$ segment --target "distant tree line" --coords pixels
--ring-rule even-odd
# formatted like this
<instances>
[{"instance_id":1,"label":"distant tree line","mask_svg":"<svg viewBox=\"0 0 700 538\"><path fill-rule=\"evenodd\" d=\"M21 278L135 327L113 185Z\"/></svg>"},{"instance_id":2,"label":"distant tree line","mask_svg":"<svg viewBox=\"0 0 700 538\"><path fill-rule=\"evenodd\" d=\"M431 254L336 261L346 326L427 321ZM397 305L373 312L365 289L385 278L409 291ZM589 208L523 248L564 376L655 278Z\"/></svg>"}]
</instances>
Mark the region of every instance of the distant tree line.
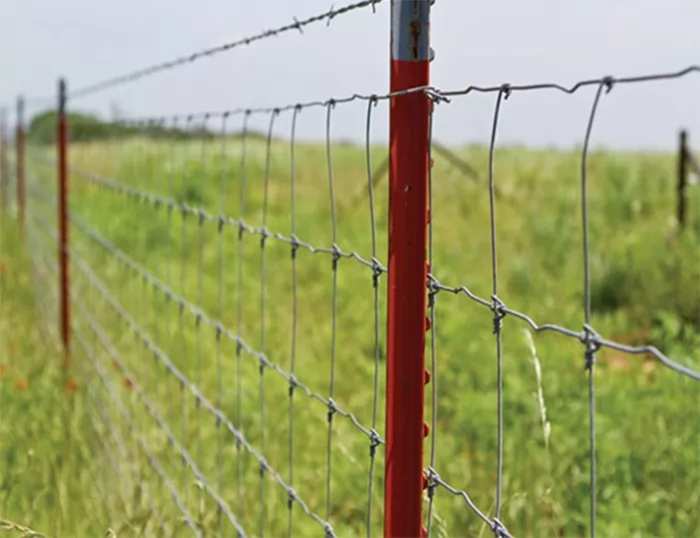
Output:
<instances>
[{"instance_id":1,"label":"distant tree line","mask_svg":"<svg viewBox=\"0 0 700 538\"><path fill-rule=\"evenodd\" d=\"M215 133L199 126L186 129L171 127L155 124L138 124L126 121L105 121L92 113L72 112L68 115L69 135L72 142L98 141L109 139L142 136L180 140L191 139L198 139L215 136ZM35 115L28 125L27 136L30 141L39 144L50 144L55 143L57 135L57 112L52 110ZM259 133L248 133L253 137L259 137Z\"/></svg>"}]
</instances>

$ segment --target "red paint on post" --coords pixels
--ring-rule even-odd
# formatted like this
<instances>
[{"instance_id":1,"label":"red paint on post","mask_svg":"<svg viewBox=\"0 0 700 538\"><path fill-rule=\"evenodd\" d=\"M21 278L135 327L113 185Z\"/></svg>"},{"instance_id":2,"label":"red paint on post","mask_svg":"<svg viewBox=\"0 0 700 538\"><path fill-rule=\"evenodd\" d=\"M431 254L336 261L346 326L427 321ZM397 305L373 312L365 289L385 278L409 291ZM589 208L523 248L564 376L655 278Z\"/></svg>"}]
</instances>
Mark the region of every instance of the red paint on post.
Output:
<instances>
[{"instance_id":1,"label":"red paint on post","mask_svg":"<svg viewBox=\"0 0 700 538\"><path fill-rule=\"evenodd\" d=\"M422 91L392 98L390 113L390 178L388 327L385 520L384 536L394 538L420 537L422 533L422 493L424 486L423 463L425 381L425 332L427 267L426 260L429 153L428 149L430 100ZM427 44L427 10L420 18L418 3L426 0L395 0L392 4L393 25L392 36L391 93L429 84L429 59L425 51Z\"/></svg>"},{"instance_id":2,"label":"red paint on post","mask_svg":"<svg viewBox=\"0 0 700 538\"><path fill-rule=\"evenodd\" d=\"M59 82L59 96L57 136L58 172L58 195L59 243L58 247L60 279L59 285L60 297L60 330L65 353L64 358L64 363L68 363L70 350L70 310L68 250L69 240L68 213L67 209L68 193L68 176L67 163L68 141L68 129L65 106L66 98L66 88L65 83L62 78Z\"/></svg>"}]
</instances>

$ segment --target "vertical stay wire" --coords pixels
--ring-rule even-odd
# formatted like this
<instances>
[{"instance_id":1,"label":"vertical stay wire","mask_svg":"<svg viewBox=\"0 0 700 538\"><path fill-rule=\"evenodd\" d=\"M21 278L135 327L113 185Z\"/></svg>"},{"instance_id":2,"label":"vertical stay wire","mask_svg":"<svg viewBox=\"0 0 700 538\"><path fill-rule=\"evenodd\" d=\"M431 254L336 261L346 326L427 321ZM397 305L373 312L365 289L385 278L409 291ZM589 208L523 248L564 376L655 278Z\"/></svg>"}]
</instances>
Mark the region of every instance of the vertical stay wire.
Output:
<instances>
[{"instance_id":1,"label":"vertical stay wire","mask_svg":"<svg viewBox=\"0 0 700 538\"><path fill-rule=\"evenodd\" d=\"M203 309L204 291L204 253L205 213L201 210L198 221L199 234L198 251L198 273L197 284L198 288L197 303L201 309ZM200 190L201 195L199 202L203 208L206 195L206 156L208 133L207 129L209 116L205 115L202 121L201 165L200 168L201 179ZM202 319L200 315L196 316L196 368L195 383L198 387L202 387L202 352L201 333ZM196 416L197 444L196 452L199 465L202 465L203 458L201 432L201 421ZM202 488L199 488L199 501L200 511L203 512L204 492ZM199 410L201 403L200 399L196 398L196 409Z\"/></svg>"},{"instance_id":2,"label":"vertical stay wire","mask_svg":"<svg viewBox=\"0 0 700 538\"><path fill-rule=\"evenodd\" d=\"M261 309L260 318L260 354L264 355L265 351L266 323L265 293L266 289L266 240L268 236L267 224L269 204L269 188L272 138L275 118L279 114L279 110L275 109L271 113L266 145L266 153L263 208L262 221L262 233L260 241L261 259L260 305ZM261 453L263 460L260 465L260 479L261 519L260 524L261 538L265 536L266 514L266 501L265 478L266 466L265 457L266 451L265 380L265 363L261 360L259 365L260 383Z\"/></svg>"},{"instance_id":3,"label":"vertical stay wire","mask_svg":"<svg viewBox=\"0 0 700 538\"><path fill-rule=\"evenodd\" d=\"M295 375L296 351L298 320L297 270L298 241L296 237L296 163L295 158L296 126L298 115L302 109L300 105L294 108L291 125L290 158L291 210L291 235L292 243L291 247L292 269L292 327L290 361L289 411L289 487L293 489L294 467L294 409ZM293 538L293 511L294 499L291 495L288 501L288 537Z\"/></svg>"},{"instance_id":4,"label":"vertical stay wire","mask_svg":"<svg viewBox=\"0 0 700 538\"><path fill-rule=\"evenodd\" d=\"M376 431L378 411L379 375L380 357L380 319L379 296L379 286L382 270L377 258L376 222L375 215L375 208L373 188L373 175L371 155L371 140L372 110L377 104L377 100L373 98L368 102L365 139L366 149L366 159L368 194L372 247L372 253L373 275L372 274L374 301L373 309L374 319L374 378L372 412L372 419L370 447L370 457L366 532L367 538L371 538L372 526L372 513L376 456L376 450L379 445L379 437Z\"/></svg>"},{"instance_id":5,"label":"vertical stay wire","mask_svg":"<svg viewBox=\"0 0 700 538\"><path fill-rule=\"evenodd\" d=\"M224 113L222 117L221 134L222 139L221 146L221 175L220 212L217 229L218 233L218 268L217 303L218 319L223 321L223 233L225 220L226 200L226 164L227 160L226 133L228 115ZM220 324L216 332L216 354L217 388L216 405L218 409L222 408L222 328ZM216 418L217 440L217 488L219 495L223 496L223 447L221 427L221 419L218 414ZM219 536L223 536L223 513L219 504L217 511L218 527Z\"/></svg>"},{"instance_id":6,"label":"vertical stay wire","mask_svg":"<svg viewBox=\"0 0 700 538\"><path fill-rule=\"evenodd\" d=\"M431 276L433 269L434 255L433 230L433 219L432 215L433 205L433 163L432 150L435 104L433 99L430 105L428 140L428 160L429 164L428 175L428 259L429 268L428 283L429 288L428 299L428 306L430 319L431 355L431 370L432 374L431 391L431 410L432 414L430 436L430 460L428 482L428 490L427 538L431 538L436 486L433 475L436 457L437 406L437 382L436 311L435 304L439 289L434 286Z\"/></svg>"},{"instance_id":7,"label":"vertical stay wire","mask_svg":"<svg viewBox=\"0 0 700 538\"><path fill-rule=\"evenodd\" d=\"M604 88L609 92L612 88L612 79L606 77L598 86L593 103L586 130L581 161L581 201L584 274L585 327L586 367L588 371L589 413L590 478L590 528L591 538L595 538L596 532L596 455L595 432L595 412L594 375L595 353L600 344L590 340L593 335L590 328L591 318L591 303L590 280L588 217L587 194L588 179L587 175L590 141L595 117L602 93Z\"/></svg>"},{"instance_id":8,"label":"vertical stay wire","mask_svg":"<svg viewBox=\"0 0 700 538\"><path fill-rule=\"evenodd\" d=\"M180 195L183 199L183 205L181 213L181 245L180 268L180 297L186 297L186 278L187 244L187 213L185 209L186 195L189 189L188 181L189 177L188 170L189 160L188 156L189 144L188 136L190 132L193 116L188 116L185 129L185 144L182 162L181 187L182 191ZM178 309L178 323L181 364L182 371L189 371L187 364L189 356L187 349L187 343L184 320L185 304L181 302ZM181 405L181 432L183 444L188 440L188 412L185 395L186 387L184 383L179 381ZM188 472L186 459L182 456L182 484L185 502L188 502Z\"/></svg>"},{"instance_id":9,"label":"vertical stay wire","mask_svg":"<svg viewBox=\"0 0 700 538\"><path fill-rule=\"evenodd\" d=\"M159 315L158 310L158 304L160 300L155 286L151 285L150 287L153 298L151 302L151 319L155 340L159 342L160 338L159 320L162 319ZM161 148L160 143L165 137L164 132L165 120L161 119L153 124L154 128L153 133L155 140L155 149L158 160L156 162L160 163L160 158L159 151ZM152 377L151 381L154 393L156 393L157 386L157 362L154 358L151 370ZM154 192L158 192L161 187L157 184L161 174L156 173L154 179ZM152 270L156 274L158 264L154 262ZM156 205L156 213L160 207Z\"/></svg>"},{"instance_id":10,"label":"vertical stay wire","mask_svg":"<svg viewBox=\"0 0 700 538\"><path fill-rule=\"evenodd\" d=\"M327 461L326 492L326 521L330 522L332 471L332 432L333 418L336 410L333 398L334 394L337 329L337 288L338 264L339 260L337 240L337 225L332 160L331 137L331 117L335 102L331 100L327 103L326 126L326 152L329 182L330 203L332 223L332 245L333 251L332 266L333 276L332 311L331 358L328 409Z\"/></svg>"},{"instance_id":11,"label":"vertical stay wire","mask_svg":"<svg viewBox=\"0 0 700 538\"><path fill-rule=\"evenodd\" d=\"M137 123L136 147L135 154L133 158L133 182L137 185L145 185L148 178L145 172L145 165L146 159L145 155L146 151L145 144L142 142L145 138L150 120L142 120ZM141 307L137 309L139 316L144 315L150 309L150 302L148 299L148 283L146 279L135 274L136 286L141 285L141 293L138 293ZM148 207L144 203L141 207L132 208L133 214L139 221L142 217L142 215ZM144 256L144 266L149 267L149 260L150 256L146 247L146 252ZM86 157L90 157L87 148L89 148L89 141L85 141L87 147L85 151Z\"/></svg>"},{"instance_id":12,"label":"vertical stay wire","mask_svg":"<svg viewBox=\"0 0 700 538\"><path fill-rule=\"evenodd\" d=\"M496 505L495 512L495 519L500 519L502 495L503 455L503 385L502 362L502 323L504 314L501 309L501 303L498 297L498 268L496 222L495 193L494 166L495 145L501 105L503 99L507 99L510 93L509 85L503 85L497 94L489 148L489 189L490 211L491 259L492 264L494 331L496 336L497 358L497 418L498 424L497 441L498 447Z\"/></svg>"},{"instance_id":13,"label":"vertical stay wire","mask_svg":"<svg viewBox=\"0 0 700 538\"><path fill-rule=\"evenodd\" d=\"M167 205L168 249L167 248L166 272L166 282L173 282L173 265L175 264L176 252L176 241L173 220L173 214L175 210L175 204ZM178 130L178 118L174 118L172 124L172 132L169 145L169 169L167 191L172 201L176 199L175 187L177 130ZM166 327L166 348L169 354L173 358L177 356L174 333L172 310L177 306L168 293L165 297ZM175 417L175 405L176 398L174 396L169 398L169 412L166 411L166 416Z\"/></svg>"},{"instance_id":14,"label":"vertical stay wire","mask_svg":"<svg viewBox=\"0 0 700 538\"><path fill-rule=\"evenodd\" d=\"M237 402L236 407L237 411L236 424L237 430L243 432L242 411L242 363L243 313L243 293L244 241L245 227L243 223L245 216L247 176L246 169L248 122L250 111L246 111L243 117L243 124L241 138L241 187L240 216L238 230L238 298L237 329L238 342L236 347L237 367ZM243 518L243 477L242 444L237 438L236 448L237 452L237 477L238 517Z\"/></svg>"}]
</instances>

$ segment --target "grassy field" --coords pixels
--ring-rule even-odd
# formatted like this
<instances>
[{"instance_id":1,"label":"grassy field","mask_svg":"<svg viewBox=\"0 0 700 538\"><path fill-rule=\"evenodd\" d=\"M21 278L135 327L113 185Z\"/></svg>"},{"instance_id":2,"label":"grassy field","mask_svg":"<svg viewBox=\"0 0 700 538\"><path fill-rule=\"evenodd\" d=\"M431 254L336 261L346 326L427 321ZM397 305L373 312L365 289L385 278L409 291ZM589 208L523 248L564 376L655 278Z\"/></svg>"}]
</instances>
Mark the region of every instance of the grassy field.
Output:
<instances>
[{"instance_id":1,"label":"grassy field","mask_svg":"<svg viewBox=\"0 0 700 538\"><path fill-rule=\"evenodd\" d=\"M379 281L379 344L376 358L373 270L351 257L338 260L336 314L334 319L332 254L300 248L296 258L297 315L293 308L293 266L290 243L270 236L261 250L261 234L205 219L131 196L72 175L71 277L74 296L72 362L62 369L56 322L53 168L39 160L47 152L36 147L29 162L29 215L24 240L6 216L2 234L2 339L0 516L57 537L103 536L111 528L117 536L187 536L182 507L208 536L235 536L226 511L219 512L210 491L215 491L249 535L286 536L290 520L286 491L269 471L260 485L260 462L172 372L179 371L244 435L246 441L322 520L328 516L338 536L365 536L370 499L372 536L380 535L383 498L383 450L379 448L370 491L370 439L346 417L335 414L329 446L328 407L299 389L294 393L291 437L289 382L294 341L294 375L313 394L327 399L334 362L333 400L367 429L384 430L386 275ZM655 344L678 363L700 369L700 195L692 191L689 229L679 237L675 228L674 156L596 151L590 158L590 231L593 325L602 336L630 345ZM700 527L700 384L671 371L651 358L601 350L595 370L598 536L696 536ZM553 333L533 334L522 321L507 316L503 330L504 412L504 470L502 520L515 536L587 536L589 503L588 382L582 343ZM499 298L540 323L554 323L580 332L584 321L579 152L500 148L496 160ZM72 145L72 165L151 193L234 218L292 237L292 217L289 143L272 143L266 197L265 141L248 140L245 156L246 186L242 191L241 140L230 138L223 158L220 140L176 142L142 140ZM426 398L437 383L436 470L444 481L467 493L483 512L494 516L497 454L496 348L491 311L463 296L440 292L437 297L435 333L436 363ZM295 236L314 247L338 246L369 261L373 250L364 149L347 144L334 146L332 164L336 222L334 231L325 147L297 144L295 178ZM434 276L447 286L466 286L480 297L490 298L492 285L486 148L474 147L457 150L482 176L470 180L436 156L433 195ZM434 536L490 536L490 531L460 497L436 490ZM385 180L375 190L376 257L386 266L388 193ZM322 535L323 527L295 503L291 518L295 536ZM378 166L386 150L373 148L372 165ZM262 370L256 352L263 351L271 363ZM188 305L198 305L207 317L198 319ZM240 331L243 348L227 337ZM184 464L179 449L191 455L190 465ZM226 329L219 338L210 320ZM329 461L331 496L326 502Z\"/></svg>"}]
</instances>

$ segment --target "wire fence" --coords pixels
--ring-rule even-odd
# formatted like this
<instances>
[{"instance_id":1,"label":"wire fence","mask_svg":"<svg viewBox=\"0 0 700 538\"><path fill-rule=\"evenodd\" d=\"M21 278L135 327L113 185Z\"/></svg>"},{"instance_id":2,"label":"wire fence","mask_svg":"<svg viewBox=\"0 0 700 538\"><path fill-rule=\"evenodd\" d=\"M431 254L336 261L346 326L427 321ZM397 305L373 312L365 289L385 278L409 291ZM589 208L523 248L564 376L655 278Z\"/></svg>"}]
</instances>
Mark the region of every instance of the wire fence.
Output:
<instances>
[{"instance_id":1,"label":"wire fence","mask_svg":"<svg viewBox=\"0 0 700 538\"><path fill-rule=\"evenodd\" d=\"M27 178L21 169L24 150L18 135L10 174L4 135L0 163L6 181L1 181L3 206L15 197L22 221L24 181L27 189L26 239L32 255L39 312L49 327L60 310L66 317L66 361L87 380L93 425L119 490L108 493L131 503L127 492L139 490L138 500L153 518L153 532L169 536L361 535L396 534L387 514L406 508L387 492L397 474L421 486L401 494L414 497L426 510L405 516L424 525L413 533L435 536L489 531L500 538L526 535L536 523L519 519L517 503L509 501L520 485L508 480L508 465L517 466L518 441L506 437L533 433L516 425L530 393L515 381L531 369L506 356L530 348L537 375L538 410L546 446L551 433L544 402L541 366L530 333L549 333L562 338L537 341L554 355L558 349L582 358L555 370L580 382L577 372L586 371L585 410L572 429L587 428L586 446L575 447L577 466L586 467L586 501L572 501L588 518L548 515L559 532L596 534L600 493L596 364L601 353L648 356L688 381L700 381L698 357L685 357L646 343L627 343L598 332L592 272L598 263L595 240L602 233L591 225L591 147L596 117L607 93L627 84L666 83L700 74L698 65L666 73L583 80L570 86L551 83L472 86L449 91L422 84L386 93L340 97L261 108L245 108L101 123L99 132L70 126L70 136L61 143L61 122L71 117L59 104L59 117L47 119L46 133L59 133L58 140L31 138L26 152ZM496 170L498 129L508 101L521 93L556 91L571 94L594 90L579 161L578 198L564 212L579 211L580 262L565 276L580 276L580 307L567 296L563 322L541 321L553 306L524 308L498 270L511 261L498 254L505 238L496 213L501 200ZM392 382L392 334L384 329L403 307L391 264L399 242L421 243L405 230L388 229L401 179L387 163L387 150L371 138L378 108L410 98L427 102L425 161L433 164L433 151L474 178L475 170L432 139L433 118L452 101L485 92L495 97L487 159L488 197L474 213L488 227L488 282L461 284L474 272L452 262L455 209L433 179L441 168L432 164L426 169L426 249L412 254L425 308L408 311L414 325L425 327L425 347L417 351L423 364L404 363L429 389L424 407L422 390L404 395L420 403L420 414L397 407ZM381 0L364 0L252 36L65 92L59 100L70 110L77 99L265 39L379 4ZM343 106L362 111L365 125L364 148L345 148L333 141L333 118ZM298 140L298 125L308 117L323 121L323 147ZM476 386L463 379L478 371L453 359L489 354L489 374ZM488 456L469 454L470 441L453 441L452 436L488 435ZM387 423L420 425L411 438L388 438ZM485 389L491 403L480 408L454 394ZM420 454L419 468L391 465L403 450ZM454 320L468 318L471 335L454 335ZM517 324L528 331L526 344L514 345ZM381 189L376 178L391 168L391 185ZM689 150L682 152L690 170L700 174ZM393 148L392 160L403 159L406 147ZM491 481L491 492L475 491L474 485ZM697 396L697 384L686 384L681 392ZM398 338L408 338L407 327L398 327ZM514 395L508 400L506 371ZM364 193L356 197L360 177ZM491 423L478 418L491 412ZM34 107L46 100L27 100Z\"/></svg>"}]
</instances>

